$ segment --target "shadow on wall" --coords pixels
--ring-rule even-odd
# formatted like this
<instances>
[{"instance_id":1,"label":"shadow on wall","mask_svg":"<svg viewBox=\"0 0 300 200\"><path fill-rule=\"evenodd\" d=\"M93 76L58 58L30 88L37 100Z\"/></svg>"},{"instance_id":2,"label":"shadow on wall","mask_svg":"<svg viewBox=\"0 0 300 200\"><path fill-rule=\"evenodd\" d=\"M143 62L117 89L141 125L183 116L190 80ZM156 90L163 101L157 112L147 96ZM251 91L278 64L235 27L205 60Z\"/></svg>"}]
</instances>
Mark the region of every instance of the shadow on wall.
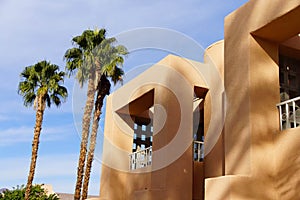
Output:
<instances>
[{"instance_id":1,"label":"shadow on wall","mask_svg":"<svg viewBox=\"0 0 300 200\"><path fill-rule=\"evenodd\" d=\"M299 191L300 187L300 127L279 132L279 115L276 105L280 100L278 58L278 49L280 41L274 40L285 36L299 34L299 23L289 28L271 32L261 31L266 39L251 35L250 30L259 24L266 26L263 22L277 15L275 22L271 25L277 27L278 13L288 12L284 17L296 14L300 16L300 1L289 2L281 7L280 0L258 1L252 0L230 16L225 25L225 64L225 82L227 87L229 104L225 127L227 127L225 134L231 146L226 146L226 162L226 176L206 180L206 195L212 199L269 199L295 200L300 199ZM259 14L267 5L270 9L266 9L265 15ZM291 18L293 25L295 19ZM267 34L271 35L269 39Z\"/></svg>"}]
</instances>

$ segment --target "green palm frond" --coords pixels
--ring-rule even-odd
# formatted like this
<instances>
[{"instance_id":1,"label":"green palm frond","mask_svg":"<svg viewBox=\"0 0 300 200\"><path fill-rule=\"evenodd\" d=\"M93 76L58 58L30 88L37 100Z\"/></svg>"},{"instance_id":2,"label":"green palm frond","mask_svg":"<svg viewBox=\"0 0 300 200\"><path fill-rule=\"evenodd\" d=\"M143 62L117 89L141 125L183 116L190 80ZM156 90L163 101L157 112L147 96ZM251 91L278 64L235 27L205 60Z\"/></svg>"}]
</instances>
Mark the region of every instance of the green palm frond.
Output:
<instances>
[{"instance_id":1,"label":"green palm frond","mask_svg":"<svg viewBox=\"0 0 300 200\"><path fill-rule=\"evenodd\" d=\"M76 70L76 77L81 87L88 80L93 77L92 74L95 70L95 60L94 56L93 51L105 38L106 30L104 29L98 29L94 30L86 30L80 35L73 38L72 42L75 47L67 50L63 58L66 60L66 69L69 76L73 75Z\"/></svg>"},{"instance_id":2,"label":"green palm frond","mask_svg":"<svg viewBox=\"0 0 300 200\"><path fill-rule=\"evenodd\" d=\"M24 104L26 107L31 106L33 105L34 101L36 98L36 96L34 92L29 92L27 93L23 96L24 100Z\"/></svg>"},{"instance_id":3,"label":"green palm frond","mask_svg":"<svg viewBox=\"0 0 300 200\"><path fill-rule=\"evenodd\" d=\"M18 87L18 93L23 97L25 106L32 106L35 100L38 96L43 98L44 102L50 107L52 103L59 106L58 100L59 98L59 102L66 99L68 95L65 87L61 86L64 80L65 72L59 71L59 67L56 65L46 61L42 61L30 66L26 67L21 74L21 81Z\"/></svg>"},{"instance_id":4,"label":"green palm frond","mask_svg":"<svg viewBox=\"0 0 300 200\"><path fill-rule=\"evenodd\" d=\"M107 76L115 84L120 80L124 72L119 73L122 66L124 62L124 58L128 53L126 47L119 45L115 45L117 42L116 38L105 38L106 30L104 29L98 29L94 30L86 30L80 35L73 38L72 41L74 47L67 50L63 58L66 60L66 69L69 76L73 74L76 70L76 78L81 88L89 79L94 78L96 82L100 82L99 78L103 75Z\"/></svg>"},{"instance_id":5,"label":"green palm frond","mask_svg":"<svg viewBox=\"0 0 300 200\"><path fill-rule=\"evenodd\" d=\"M66 71L67 71L69 76L73 75L74 71L79 68L82 64L83 59L82 61L83 54L82 50L78 48L72 48L67 50L64 56L64 58L66 61Z\"/></svg>"},{"instance_id":6,"label":"green palm frond","mask_svg":"<svg viewBox=\"0 0 300 200\"><path fill-rule=\"evenodd\" d=\"M46 99L46 103L47 107L50 107L51 105L51 98L47 93L45 99Z\"/></svg>"},{"instance_id":7,"label":"green palm frond","mask_svg":"<svg viewBox=\"0 0 300 200\"><path fill-rule=\"evenodd\" d=\"M123 78L122 78L124 74L124 72L121 68L117 67L116 66L114 72L110 77L111 79L114 84L118 83L116 82L121 82L123 85Z\"/></svg>"},{"instance_id":8,"label":"green palm frond","mask_svg":"<svg viewBox=\"0 0 300 200\"><path fill-rule=\"evenodd\" d=\"M93 51L93 56L95 57L96 69L101 73L97 76L100 77L103 75L106 76L111 79L111 81L115 84L119 81L123 80L122 79L122 75L124 74L123 70L121 70L121 68L124 62L124 57L128 55L128 52L125 46L119 45L115 46L115 45L118 41L114 38L108 38L104 40L103 40L100 45L97 46Z\"/></svg>"}]
</instances>

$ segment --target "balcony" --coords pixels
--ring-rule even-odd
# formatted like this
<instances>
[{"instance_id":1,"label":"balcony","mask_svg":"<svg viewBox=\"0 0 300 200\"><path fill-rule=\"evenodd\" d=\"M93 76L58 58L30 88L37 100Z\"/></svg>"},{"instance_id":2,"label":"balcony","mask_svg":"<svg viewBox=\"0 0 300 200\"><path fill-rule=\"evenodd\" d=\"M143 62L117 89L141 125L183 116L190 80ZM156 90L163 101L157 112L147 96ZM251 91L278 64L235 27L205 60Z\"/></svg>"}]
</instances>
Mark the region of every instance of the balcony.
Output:
<instances>
[{"instance_id":1,"label":"balcony","mask_svg":"<svg viewBox=\"0 0 300 200\"><path fill-rule=\"evenodd\" d=\"M284 130L286 129L298 127L300 124L300 108L298 105L300 102L300 97L297 97L277 104L278 110L279 108L280 126L280 130Z\"/></svg>"},{"instance_id":2,"label":"balcony","mask_svg":"<svg viewBox=\"0 0 300 200\"><path fill-rule=\"evenodd\" d=\"M204 157L204 142L200 141L194 141L193 145L194 161L201 162L203 161Z\"/></svg>"},{"instance_id":3,"label":"balcony","mask_svg":"<svg viewBox=\"0 0 300 200\"><path fill-rule=\"evenodd\" d=\"M131 171L134 170L141 168L143 168L151 165L152 163L152 146L149 147L129 154L129 168Z\"/></svg>"}]
</instances>

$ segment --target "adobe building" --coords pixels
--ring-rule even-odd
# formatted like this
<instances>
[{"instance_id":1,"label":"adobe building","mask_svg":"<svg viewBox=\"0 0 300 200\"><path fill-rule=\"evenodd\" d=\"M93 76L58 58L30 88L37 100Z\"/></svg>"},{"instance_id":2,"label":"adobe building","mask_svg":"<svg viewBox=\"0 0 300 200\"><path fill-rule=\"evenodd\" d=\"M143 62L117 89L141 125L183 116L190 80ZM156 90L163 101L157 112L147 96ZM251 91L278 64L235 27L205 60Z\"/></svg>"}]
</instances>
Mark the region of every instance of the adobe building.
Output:
<instances>
[{"instance_id":1,"label":"adobe building","mask_svg":"<svg viewBox=\"0 0 300 200\"><path fill-rule=\"evenodd\" d=\"M101 199L114 200L193 200L239 200L243 199L283 200L300 199L300 113L300 0L251 0L225 18L225 36L224 41L217 42L206 49L204 64L172 55L168 56L120 88L107 98L103 153L103 161L100 193Z\"/></svg>"}]
</instances>

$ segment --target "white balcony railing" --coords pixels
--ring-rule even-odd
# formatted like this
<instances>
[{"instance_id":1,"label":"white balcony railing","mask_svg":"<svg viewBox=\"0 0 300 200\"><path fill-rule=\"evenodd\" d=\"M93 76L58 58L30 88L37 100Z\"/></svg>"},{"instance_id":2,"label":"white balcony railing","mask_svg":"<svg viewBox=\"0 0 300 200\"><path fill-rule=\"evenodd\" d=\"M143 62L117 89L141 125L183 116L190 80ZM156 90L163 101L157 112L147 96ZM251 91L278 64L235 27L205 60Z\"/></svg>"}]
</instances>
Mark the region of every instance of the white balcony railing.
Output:
<instances>
[{"instance_id":1,"label":"white balcony railing","mask_svg":"<svg viewBox=\"0 0 300 200\"><path fill-rule=\"evenodd\" d=\"M194 157L194 161L199 161L197 162L203 161L204 157L204 142L198 141L194 141L193 145Z\"/></svg>"},{"instance_id":2,"label":"white balcony railing","mask_svg":"<svg viewBox=\"0 0 300 200\"><path fill-rule=\"evenodd\" d=\"M147 148L142 150L137 151L133 153L129 154L129 169L132 170L138 169L141 168L146 167L152 164L152 146L151 146Z\"/></svg>"},{"instance_id":3,"label":"white balcony railing","mask_svg":"<svg viewBox=\"0 0 300 200\"><path fill-rule=\"evenodd\" d=\"M279 108L280 126L280 130L286 130L284 129L294 128L300 125L300 107L295 103L299 101L300 103L300 97L297 97L277 104L278 110Z\"/></svg>"}]
</instances>

